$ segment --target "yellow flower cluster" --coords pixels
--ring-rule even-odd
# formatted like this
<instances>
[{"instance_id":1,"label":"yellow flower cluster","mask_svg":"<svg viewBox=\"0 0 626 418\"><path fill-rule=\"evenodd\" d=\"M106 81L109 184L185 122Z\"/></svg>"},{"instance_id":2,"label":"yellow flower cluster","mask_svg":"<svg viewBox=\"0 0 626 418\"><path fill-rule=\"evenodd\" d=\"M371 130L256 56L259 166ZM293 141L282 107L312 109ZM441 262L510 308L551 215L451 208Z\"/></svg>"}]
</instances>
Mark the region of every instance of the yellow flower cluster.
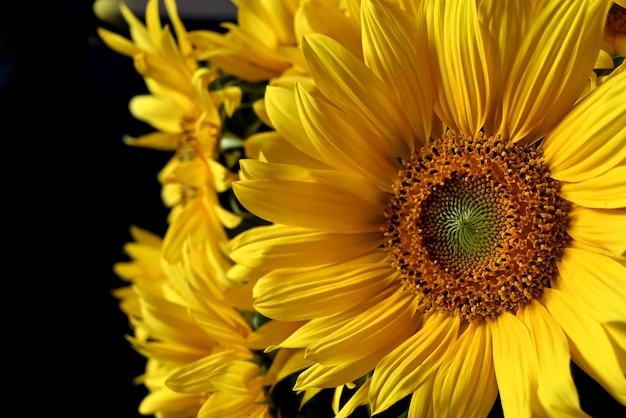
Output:
<instances>
[{"instance_id":1,"label":"yellow flower cluster","mask_svg":"<svg viewBox=\"0 0 626 418\"><path fill-rule=\"evenodd\" d=\"M133 226L133 240L124 248L131 261L115 264L116 274L130 284L114 292L132 327L131 346L147 358L145 374L137 379L149 389L139 412L160 417L483 417L500 412L506 417L581 416L600 413L584 401L572 369L593 378L615 402L613 414L626 404L626 80L623 44L626 12L622 4L599 0L558 1L440 0L237 0L237 22L223 23L223 31L186 30L173 0L164 0L167 24L162 23L158 0L147 0L144 23L123 4L119 4L130 38L100 28L101 39L112 49L131 58L150 93L132 98L130 113L156 131L124 142L170 152L172 157L158 175L164 203L171 209L164 238Z\"/></svg>"}]
</instances>

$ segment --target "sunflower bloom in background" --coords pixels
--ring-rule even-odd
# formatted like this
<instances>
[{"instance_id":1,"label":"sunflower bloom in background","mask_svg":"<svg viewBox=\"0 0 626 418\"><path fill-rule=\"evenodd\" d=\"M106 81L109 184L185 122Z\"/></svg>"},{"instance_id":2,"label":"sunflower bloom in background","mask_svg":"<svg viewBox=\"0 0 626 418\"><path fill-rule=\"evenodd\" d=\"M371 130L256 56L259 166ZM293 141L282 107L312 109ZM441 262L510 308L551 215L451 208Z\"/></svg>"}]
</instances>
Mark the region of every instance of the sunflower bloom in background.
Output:
<instances>
[{"instance_id":1,"label":"sunflower bloom in background","mask_svg":"<svg viewBox=\"0 0 626 418\"><path fill-rule=\"evenodd\" d=\"M303 33L313 32L324 33L334 38L339 38L358 49L358 32L355 22L346 15L345 7L333 0L236 0L232 2L237 6L237 23L223 23L223 27L228 30L225 34L202 30L190 32L189 38L196 48L196 53L199 58L208 60L223 71L245 80L253 82L264 81L281 77L299 76L307 74L300 48L300 40Z\"/></svg>"},{"instance_id":2,"label":"sunflower bloom in background","mask_svg":"<svg viewBox=\"0 0 626 418\"><path fill-rule=\"evenodd\" d=\"M147 358L146 373L136 381L143 383L150 392L138 407L141 414L165 417L271 417L275 408L268 399L271 388L281 380L302 368L302 353L295 350L281 350L271 358L254 352L248 340L253 334L251 326L241 313L250 308L236 283L229 282L224 275L231 264L211 252L210 247L191 250L188 241L185 245L183 262L169 265L162 257L162 240L153 234L135 227L130 230L136 241L126 245L125 249L132 261L115 264L115 272L132 284L115 292L131 322L135 334L129 340L137 351ZM255 339L268 338L260 334Z\"/></svg>"},{"instance_id":3,"label":"sunflower bloom in background","mask_svg":"<svg viewBox=\"0 0 626 418\"><path fill-rule=\"evenodd\" d=\"M246 268L262 272L254 290L255 308L268 318L305 322L277 347L307 350L304 358L315 363L299 375L295 390L338 386L357 381L360 387L339 416L347 416L356 405L369 403L373 414L381 413L403 399L410 399L408 416L486 416L499 394L505 416L584 416L570 370L571 359L622 404L626 404L626 195L626 74L618 73L579 101L598 55L610 1L548 2L534 12L526 1L399 2L404 9L380 0L364 0L360 10L363 60L329 37L317 34L305 35L304 55L313 83L268 87L265 104L271 124L290 145L280 151L260 152L261 160L242 160L240 179L233 186L236 196L249 211L274 224L249 230L233 240L232 258Z\"/></svg>"},{"instance_id":4,"label":"sunflower bloom in background","mask_svg":"<svg viewBox=\"0 0 626 418\"><path fill-rule=\"evenodd\" d=\"M129 25L132 41L104 29L99 29L100 36L113 50L133 58L137 70L144 78L150 94L137 96L132 99L129 106L132 114L139 120L143 121L159 130L136 138L125 138L128 144L175 152L174 156L159 175L159 179L163 185L163 200L172 210L169 221L172 225L165 237L164 248L165 257L170 261L178 261L183 242L191 235L193 241L211 240L214 246L224 245L228 238L222 226L234 229L240 222L241 218L221 207L216 193L226 191L236 175L218 161L222 150L224 133L222 120L231 116L240 105L242 93L238 86L225 86L218 90L209 91L208 85L219 80L216 71L201 66L192 53L192 47L187 38L187 33L177 13L175 1L171 0L164 2L176 34L176 40L167 26L162 26L159 13L159 1L149 0L146 7L146 25L140 22L124 4L120 4L121 14Z\"/></svg>"}]
</instances>

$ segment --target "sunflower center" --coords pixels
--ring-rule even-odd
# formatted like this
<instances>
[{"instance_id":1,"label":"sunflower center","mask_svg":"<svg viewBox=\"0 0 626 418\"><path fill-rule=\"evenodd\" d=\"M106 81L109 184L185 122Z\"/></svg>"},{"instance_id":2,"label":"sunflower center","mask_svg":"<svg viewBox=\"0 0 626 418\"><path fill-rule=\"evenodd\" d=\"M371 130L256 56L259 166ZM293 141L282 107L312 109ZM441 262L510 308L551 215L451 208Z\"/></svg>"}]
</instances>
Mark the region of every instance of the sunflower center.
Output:
<instances>
[{"instance_id":1,"label":"sunflower center","mask_svg":"<svg viewBox=\"0 0 626 418\"><path fill-rule=\"evenodd\" d=\"M454 313L470 320L480 316L491 317L505 311L516 312L519 306L539 297L543 288L549 285L556 272L556 262L566 241L565 229L567 204L559 195L559 183L550 177L536 148L519 146L495 137L467 137L448 135L425 147L405 161L393 188L394 192L386 212L385 244L392 266L396 268L405 288L415 293L431 308Z\"/></svg>"},{"instance_id":2,"label":"sunflower center","mask_svg":"<svg viewBox=\"0 0 626 418\"><path fill-rule=\"evenodd\" d=\"M499 218L501 211L493 194L482 179L475 179L471 182L467 177L459 178L457 174L452 174L422 201L422 207L424 215L415 221L423 237L426 246L433 259L445 268L455 270L475 264L492 252L496 242L497 233L500 226Z\"/></svg>"}]
</instances>

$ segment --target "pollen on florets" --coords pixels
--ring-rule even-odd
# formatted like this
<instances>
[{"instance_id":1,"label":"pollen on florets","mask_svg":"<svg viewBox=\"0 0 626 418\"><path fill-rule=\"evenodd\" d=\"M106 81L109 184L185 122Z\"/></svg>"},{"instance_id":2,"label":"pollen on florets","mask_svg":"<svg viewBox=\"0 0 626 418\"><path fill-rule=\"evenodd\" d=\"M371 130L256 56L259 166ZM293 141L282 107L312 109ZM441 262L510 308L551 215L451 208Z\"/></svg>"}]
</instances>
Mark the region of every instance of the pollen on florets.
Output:
<instances>
[{"instance_id":1,"label":"pollen on florets","mask_svg":"<svg viewBox=\"0 0 626 418\"><path fill-rule=\"evenodd\" d=\"M550 177L541 155L535 148L515 144L495 136L487 137L481 134L471 137L448 134L411 155L403 164L393 188L393 193L386 211L385 245L392 265L399 273L404 287L418 295L431 308L453 313L469 320L479 317L492 317L504 311L516 312L519 306L540 296L543 288L548 287L557 272L556 263L567 241L566 228L567 202L559 196L559 182Z\"/></svg>"}]
</instances>

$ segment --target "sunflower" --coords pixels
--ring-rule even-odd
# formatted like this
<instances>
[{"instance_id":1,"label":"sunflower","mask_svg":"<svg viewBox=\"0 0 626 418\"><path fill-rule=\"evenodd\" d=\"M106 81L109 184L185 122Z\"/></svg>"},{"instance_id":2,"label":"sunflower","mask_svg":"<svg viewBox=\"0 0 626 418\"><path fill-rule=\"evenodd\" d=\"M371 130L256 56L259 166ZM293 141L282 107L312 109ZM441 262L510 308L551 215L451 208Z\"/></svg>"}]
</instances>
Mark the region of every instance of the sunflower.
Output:
<instances>
[{"instance_id":1,"label":"sunflower","mask_svg":"<svg viewBox=\"0 0 626 418\"><path fill-rule=\"evenodd\" d=\"M217 71L201 67L187 38L187 33L177 13L175 2L171 0L164 2L176 34L175 40L168 26L162 26L159 14L159 1L149 0L146 6L146 22L145 26L122 2L120 9L130 29L131 41L104 29L99 29L100 36L114 51L133 57L137 71L143 76L150 94L134 96L129 105L131 113L139 120L147 123L158 130L136 138L126 137L125 142L130 145L177 152L158 176L163 186L163 199L167 206L173 208L169 219L170 225L164 241L164 257L173 263L179 259L183 242L190 236L195 243L210 242L216 246L224 245L228 239L224 228L235 228L242 219L223 208L216 194L228 190L235 174L218 162L222 150L223 128L223 119L231 116L240 105L242 93L238 86L226 86L218 90L208 88L210 84L216 82L218 76Z\"/></svg>"},{"instance_id":2,"label":"sunflower","mask_svg":"<svg viewBox=\"0 0 626 418\"><path fill-rule=\"evenodd\" d=\"M341 6L335 0L235 0L238 10L236 23L223 23L222 26L228 31L224 34L212 31L201 30L189 32L189 40L194 46L198 57L209 61L226 73L234 75L244 80L254 82L265 81L280 77L299 77L307 74L300 46L300 40L303 34L311 32L324 33L334 38L343 40L344 44L354 47L353 51L359 51L357 23L347 15L346 7Z\"/></svg>"},{"instance_id":3,"label":"sunflower","mask_svg":"<svg viewBox=\"0 0 626 418\"><path fill-rule=\"evenodd\" d=\"M213 252L212 247L191 249L189 240L184 244L183 261L173 264L165 262L162 257L163 241L160 237L134 226L130 231L135 241L124 246L132 261L115 264L115 272L132 285L116 290L115 294L121 301L122 310L128 315L134 335L128 338L135 349L147 358L145 373L135 381L146 386L150 393L140 403L139 413L161 417L210 417L219 416L237 418L244 416L270 418L273 410L267 397L278 382L309 364L304 362L302 350L280 349L272 358L254 351L260 343L274 344L276 336L294 329L294 324L269 323L253 332L251 325L241 313L249 310L250 288L226 278L226 273L231 264L223 255Z\"/></svg>"},{"instance_id":4,"label":"sunflower","mask_svg":"<svg viewBox=\"0 0 626 418\"><path fill-rule=\"evenodd\" d=\"M306 350L306 359L315 362L299 376L295 389L338 386L361 379L365 381L340 415L345 417L356 405L369 402L374 415L406 398L411 400L407 416L486 416L499 394L505 416L584 416L570 370L571 359L622 404L626 404L626 113L626 74L617 74L580 100L602 43L603 28L611 2L584 0L573 2L549 1L534 11L526 1L399 2L405 9L377 0L361 3L363 61L336 41L322 35L306 35L303 50L314 85L296 85L294 89L269 87L266 94L267 113L279 136L290 144L288 148L259 153L261 160L242 160L240 179L232 187L245 208L274 225L255 228L235 237L231 257L238 263L263 274L254 288L255 308L266 317L305 323L277 346Z\"/></svg>"}]
</instances>

